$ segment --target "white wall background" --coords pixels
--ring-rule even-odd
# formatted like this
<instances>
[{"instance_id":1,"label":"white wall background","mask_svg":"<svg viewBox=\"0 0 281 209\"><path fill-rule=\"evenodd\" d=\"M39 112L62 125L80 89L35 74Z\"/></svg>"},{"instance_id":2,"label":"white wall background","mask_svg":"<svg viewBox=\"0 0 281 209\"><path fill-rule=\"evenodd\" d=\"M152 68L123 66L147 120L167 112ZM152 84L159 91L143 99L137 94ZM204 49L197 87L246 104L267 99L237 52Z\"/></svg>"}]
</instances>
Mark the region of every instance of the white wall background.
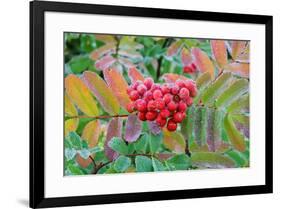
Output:
<instances>
[{"instance_id":1,"label":"white wall background","mask_svg":"<svg viewBox=\"0 0 281 209\"><path fill-rule=\"evenodd\" d=\"M0 12L1 17L0 20L1 25L0 40L0 133L0 208L27 208L28 204L28 170L29 118L29 8L29 3L25 0L7 0L1 1ZM281 203L281 163L279 162L281 158L281 130L280 126L281 122L281 96L280 92L281 86L281 17L279 1L275 0L269 0L263 1L259 0L253 1L237 0L233 1L217 0L198 0L194 1L182 0L120 0L116 1L112 0L71 0L74 2L79 2L120 5L171 8L176 9L199 10L223 12L265 14L274 16L274 194L211 198L153 202L137 203L77 207L75 208L125 209L134 207L134 209L155 208L214 208L218 209L223 208L278 208Z\"/></svg>"}]
</instances>

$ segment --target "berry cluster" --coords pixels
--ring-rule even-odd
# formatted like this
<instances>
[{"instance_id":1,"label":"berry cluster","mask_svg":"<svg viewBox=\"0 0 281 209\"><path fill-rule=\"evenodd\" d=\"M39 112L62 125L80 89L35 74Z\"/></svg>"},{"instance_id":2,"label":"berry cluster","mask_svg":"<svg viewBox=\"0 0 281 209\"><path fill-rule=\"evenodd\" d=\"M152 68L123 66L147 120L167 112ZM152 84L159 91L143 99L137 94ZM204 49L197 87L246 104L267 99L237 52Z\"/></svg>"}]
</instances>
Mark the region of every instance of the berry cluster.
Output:
<instances>
[{"instance_id":1,"label":"berry cluster","mask_svg":"<svg viewBox=\"0 0 281 209\"><path fill-rule=\"evenodd\" d=\"M131 101L127 106L127 110L131 113L138 110L138 118L143 121L155 121L160 127L164 127L167 123L167 129L170 131L175 131L177 128L177 123L181 123L186 116L186 110L188 106L192 105L193 101L192 97L195 96L197 91L195 83L191 80L177 80L175 83L163 84L162 85L154 83L153 78L146 78L143 82L139 81L133 83L128 87L127 92L131 100Z\"/></svg>"},{"instance_id":2,"label":"berry cluster","mask_svg":"<svg viewBox=\"0 0 281 209\"><path fill-rule=\"evenodd\" d=\"M185 66L184 65L183 72L186 73L194 73L195 72L197 68L195 64L193 63L190 64Z\"/></svg>"}]
</instances>

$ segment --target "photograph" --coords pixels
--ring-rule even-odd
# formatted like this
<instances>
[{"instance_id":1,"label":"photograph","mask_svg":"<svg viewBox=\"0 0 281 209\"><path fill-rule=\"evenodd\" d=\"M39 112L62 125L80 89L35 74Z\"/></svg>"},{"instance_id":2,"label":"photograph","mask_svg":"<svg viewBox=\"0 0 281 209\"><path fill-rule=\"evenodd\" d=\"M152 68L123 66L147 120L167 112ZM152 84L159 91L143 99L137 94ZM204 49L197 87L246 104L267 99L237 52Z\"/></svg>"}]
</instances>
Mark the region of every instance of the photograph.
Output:
<instances>
[{"instance_id":1,"label":"photograph","mask_svg":"<svg viewBox=\"0 0 281 209\"><path fill-rule=\"evenodd\" d=\"M251 70L250 57L251 40L216 39L209 37L189 37L188 31L184 37L148 36L143 35L90 33L66 31L63 34L63 49L64 65L61 70L64 75L64 114L62 118L64 125L64 135L60 137L63 142L64 176L99 175L134 175L145 172L172 172L176 171L187 172L202 172L206 169L247 169L251 167L250 124L250 75Z\"/></svg>"}]
</instances>

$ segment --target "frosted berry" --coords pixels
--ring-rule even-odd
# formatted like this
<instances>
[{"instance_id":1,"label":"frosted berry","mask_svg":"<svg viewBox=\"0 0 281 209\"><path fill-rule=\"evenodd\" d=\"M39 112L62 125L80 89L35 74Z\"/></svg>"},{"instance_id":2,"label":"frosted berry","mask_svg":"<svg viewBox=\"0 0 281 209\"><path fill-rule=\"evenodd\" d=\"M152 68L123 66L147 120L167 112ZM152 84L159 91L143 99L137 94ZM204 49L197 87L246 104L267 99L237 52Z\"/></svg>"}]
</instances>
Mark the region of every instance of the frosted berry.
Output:
<instances>
[{"instance_id":1,"label":"frosted berry","mask_svg":"<svg viewBox=\"0 0 281 209\"><path fill-rule=\"evenodd\" d=\"M185 99L185 98L189 97L189 90L186 88L181 88L179 92L179 96L181 99Z\"/></svg>"},{"instance_id":2,"label":"frosted berry","mask_svg":"<svg viewBox=\"0 0 281 209\"><path fill-rule=\"evenodd\" d=\"M161 90L157 89L156 90L155 89L153 93L153 97L156 101L156 99L162 98L163 95L162 94Z\"/></svg>"},{"instance_id":3,"label":"frosted berry","mask_svg":"<svg viewBox=\"0 0 281 209\"><path fill-rule=\"evenodd\" d=\"M134 90L130 92L129 96L132 101L136 101L139 97L139 95L138 91Z\"/></svg>"},{"instance_id":4,"label":"frosted berry","mask_svg":"<svg viewBox=\"0 0 281 209\"><path fill-rule=\"evenodd\" d=\"M173 118L174 122L179 123L181 123L182 122L184 118L184 114L180 112L176 112L175 114L174 112Z\"/></svg>"},{"instance_id":5,"label":"frosted berry","mask_svg":"<svg viewBox=\"0 0 281 209\"><path fill-rule=\"evenodd\" d=\"M152 111L156 110L157 106L155 100L152 100L148 102L147 107L148 111Z\"/></svg>"},{"instance_id":6,"label":"frosted berry","mask_svg":"<svg viewBox=\"0 0 281 209\"><path fill-rule=\"evenodd\" d=\"M152 78L148 77L149 78L145 78L144 82L143 82L146 87L148 88L146 89L150 89L152 86L154 82Z\"/></svg>"},{"instance_id":7,"label":"frosted berry","mask_svg":"<svg viewBox=\"0 0 281 209\"><path fill-rule=\"evenodd\" d=\"M173 119L169 119L169 120L167 124L167 129L171 132L175 131L177 128L177 124Z\"/></svg>"},{"instance_id":8,"label":"frosted berry","mask_svg":"<svg viewBox=\"0 0 281 209\"><path fill-rule=\"evenodd\" d=\"M170 89L168 85L167 84L163 84L165 85L161 86L161 90L163 94L167 94L170 93Z\"/></svg>"},{"instance_id":9,"label":"frosted berry","mask_svg":"<svg viewBox=\"0 0 281 209\"><path fill-rule=\"evenodd\" d=\"M156 108L159 110L161 110L165 108L165 102L161 99L157 99L155 100Z\"/></svg>"},{"instance_id":10,"label":"frosted berry","mask_svg":"<svg viewBox=\"0 0 281 209\"><path fill-rule=\"evenodd\" d=\"M171 101L167 106L168 110L172 112L176 110L178 105L173 101Z\"/></svg>"},{"instance_id":11,"label":"frosted berry","mask_svg":"<svg viewBox=\"0 0 281 209\"><path fill-rule=\"evenodd\" d=\"M178 111L181 112L185 112L187 108L187 104L185 102L181 101L180 100L178 107Z\"/></svg>"},{"instance_id":12,"label":"frosted berry","mask_svg":"<svg viewBox=\"0 0 281 209\"><path fill-rule=\"evenodd\" d=\"M164 109L160 111L160 114L162 118L168 118L170 115L170 111L168 109Z\"/></svg>"},{"instance_id":13,"label":"frosted berry","mask_svg":"<svg viewBox=\"0 0 281 209\"><path fill-rule=\"evenodd\" d=\"M134 112L135 108L134 110L134 103L128 103L126 106L127 111L130 113Z\"/></svg>"},{"instance_id":14,"label":"frosted berry","mask_svg":"<svg viewBox=\"0 0 281 209\"><path fill-rule=\"evenodd\" d=\"M139 84L141 85L138 85L137 90L140 95L142 95L147 91L147 87L143 84Z\"/></svg>"},{"instance_id":15,"label":"frosted berry","mask_svg":"<svg viewBox=\"0 0 281 209\"><path fill-rule=\"evenodd\" d=\"M172 94L176 95L177 93L178 95L179 90L179 86L178 85L174 85L171 90Z\"/></svg>"},{"instance_id":16,"label":"frosted berry","mask_svg":"<svg viewBox=\"0 0 281 209\"><path fill-rule=\"evenodd\" d=\"M158 113L155 111L151 111L147 112L145 116L147 120L152 121L156 119Z\"/></svg>"},{"instance_id":17,"label":"frosted berry","mask_svg":"<svg viewBox=\"0 0 281 209\"><path fill-rule=\"evenodd\" d=\"M145 112L147 109L147 105L145 101L141 99L140 99L136 101L136 107L139 112Z\"/></svg>"},{"instance_id":18,"label":"frosted berry","mask_svg":"<svg viewBox=\"0 0 281 209\"><path fill-rule=\"evenodd\" d=\"M139 112L138 114L138 118L142 121L146 121L146 113L142 112Z\"/></svg>"},{"instance_id":19,"label":"frosted berry","mask_svg":"<svg viewBox=\"0 0 281 209\"><path fill-rule=\"evenodd\" d=\"M163 101L167 104L172 101L173 97L171 94L165 94L163 98Z\"/></svg>"},{"instance_id":20,"label":"frosted berry","mask_svg":"<svg viewBox=\"0 0 281 209\"><path fill-rule=\"evenodd\" d=\"M166 124L166 119L161 117L161 115L158 115L157 119L156 117L156 122L160 127L164 127Z\"/></svg>"}]
</instances>

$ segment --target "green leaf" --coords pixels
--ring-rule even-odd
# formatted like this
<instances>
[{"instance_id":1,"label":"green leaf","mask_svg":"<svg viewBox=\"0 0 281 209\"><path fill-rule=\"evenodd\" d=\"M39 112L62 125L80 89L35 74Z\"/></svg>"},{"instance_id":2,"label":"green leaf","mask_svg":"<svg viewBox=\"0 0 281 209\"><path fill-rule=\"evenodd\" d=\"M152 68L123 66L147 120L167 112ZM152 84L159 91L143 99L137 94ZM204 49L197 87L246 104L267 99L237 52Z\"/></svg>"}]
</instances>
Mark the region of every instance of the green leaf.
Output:
<instances>
[{"instance_id":1,"label":"green leaf","mask_svg":"<svg viewBox=\"0 0 281 209\"><path fill-rule=\"evenodd\" d=\"M122 141L122 139L118 137L114 137L108 142L108 146L112 149L120 154L124 155L128 154L128 147L124 141L123 139Z\"/></svg>"},{"instance_id":2,"label":"green leaf","mask_svg":"<svg viewBox=\"0 0 281 209\"><path fill-rule=\"evenodd\" d=\"M201 97L203 104L212 104L212 103L217 96L221 94L226 86L230 84L229 83L232 78L232 74L230 73L224 73L216 79L214 83L213 83L203 92Z\"/></svg>"},{"instance_id":3,"label":"green leaf","mask_svg":"<svg viewBox=\"0 0 281 209\"><path fill-rule=\"evenodd\" d=\"M92 62L88 56L78 56L74 57L70 60L69 64L70 68L73 73L78 74L82 72L88 68L92 63Z\"/></svg>"},{"instance_id":4,"label":"green leaf","mask_svg":"<svg viewBox=\"0 0 281 209\"><path fill-rule=\"evenodd\" d=\"M191 158L192 165L201 168L230 168L235 167L235 162L231 159L228 157L218 153L212 152L194 152L196 153L192 153Z\"/></svg>"},{"instance_id":5,"label":"green leaf","mask_svg":"<svg viewBox=\"0 0 281 209\"><path fill-rule=\"evenodd\" d=\"M166 170L163 164L161 163L163 162L161 162L157 159L153 157L152 158L152 162L153 170L156 171L165 171Z\"/></svg>"},{"instance_id":6,"label":"green leaf","mask_svg":"<svg viewBox=\"0 0 281 209\"><path fill-rule=\"evenodd\" d=\"M240 79L236 81L219 96L216 101L216 107L226 107L242 95L248 90L249 84L248 80L244 79Z\"/></svg>"},{"instance_id":7,"label":"green leaf","mask_svg":"<svg viewBox=\"0 0 281 209\"><path fill-rule=\"evenodd\" d=\"M230 114L227 114L224 120L224 126L229 139L234 148L241 152L244 152L246 149L246 145L245 140L242 134L237 130Z\"/></svg>"},{"instance_id":8,"label":"green leaf","mask_svg":"<svg viewBox=\"0 0 281 209\"><path fill-rule=\"evenodd\" d=\"M168 131L166 128L162 130L164 135L163 139L163 143L165 146L167 148L176 153L184 153L185 151L186 146L186 142L181 133L179 132L172 132Z\"/></svg>"},{"instance_id":9,"label":"green leaf","mask_svg":"<svg viewBox=\"0 0 281 209\"><path fill-rule=\"evenodd\" d=\"M74 149L78 150L82 149L82 141L79 135L75 132L70 132L67 138L65 139L69 140L69 141Z\"/></svg>"},{"instance_id":10,"label":"green leaf","mask_svg":"<svg viewBox=\"0 0 281 209\"><path fill-rule=\"evenodd\" d=\"M231 151L227 151L225 154L235 161L236 165L236 167L244 167L248 165L248 160L241 154L242 153L234 150L229 150Z\"/></svg>"},{"instance_id":11,"label":"green leaf","mask_svg":"<svg viewBox=\"0 0 281 209\"><path fill-rule=\"evenodd\" d=\"M161 133L157 135L154 135L152 134L148 136L149 144L149 152L152 153L152 154L157 152L161 146L161 145L163 141L163 134Z\"/></svg>"},{"instance_id":12,"label":"green leaf","mask_svg":"<svg viewBox=\"0 0 281 209\"><path fill-rule=\"evenodd\" d=\"M153 171L152 160L149 158L145 156L136 156L135 161L136 167L136 171L139 172L149 172Z\"/></svg>"},{"instance_id":13,"label":"green leaf","mask_svg":"<svg viewBox=\"0 0 281 209\"><path fill-rule=\"evenodd\" d=\"M246 94L240 97L240 98L236 100L231 104L230 105L227 109L227 112L232 113L242 112L246 110L247 112L249 109L249 94Z\"/></svg>"},{"instance_id":14,"label":"green leaf","mask_svg":"<svg viewBox=\"0 0 281 209\"><path fill-rule=\"evenodd\" d=\"M189 157L185 154L179 154L181 155L176 155L170 158L166 161L170 168L172 168L172 170L186 170L191 166L191 162Z\"/></svg>"},{"instance_id":15,"label":"green leaf","mask_svg":"<svg viewBox=\"0 0 281 209\"><path fill-rule=\"evenodd\" d=\"M115 161L114 165L114 169L118 172L123 172L125 171L130 167L131 163L131 159L127 157L123 156L119 156Z\"/></svg>"},{"instance_id":16,"label":"green leaf","mask_svg":"<svg viewBox=\"0 0 281 209\"><path fill-rule=\"evenodd\" d=\"M84 172L78 167L72 164L68 164L67 169L68 167L69 172L70 171L72 175L84 175Z\"/></svg>"},{"instance_id":17,"label":"green leaf","mask_svg":"<svg viewBox=\"0 0 281 209\"><path fill-rule=\"evenodd\" d=\"M144 153L146 152L149 138L149 135L146 133L145 133L139 138L141 139L139 139L134 143L134 147L137 153Z\"/></svg>"},{"instance_id":18,"label":"green leaf","mask_svg":"<svg viewBox=\"0 0 281 209\"><path fill-rule=\"evenodd\" d=\"M77 152L76 151L74 148L65 148L65 156L67 161L72 160L75 156Z\"/></svg>"}]
</instances>

